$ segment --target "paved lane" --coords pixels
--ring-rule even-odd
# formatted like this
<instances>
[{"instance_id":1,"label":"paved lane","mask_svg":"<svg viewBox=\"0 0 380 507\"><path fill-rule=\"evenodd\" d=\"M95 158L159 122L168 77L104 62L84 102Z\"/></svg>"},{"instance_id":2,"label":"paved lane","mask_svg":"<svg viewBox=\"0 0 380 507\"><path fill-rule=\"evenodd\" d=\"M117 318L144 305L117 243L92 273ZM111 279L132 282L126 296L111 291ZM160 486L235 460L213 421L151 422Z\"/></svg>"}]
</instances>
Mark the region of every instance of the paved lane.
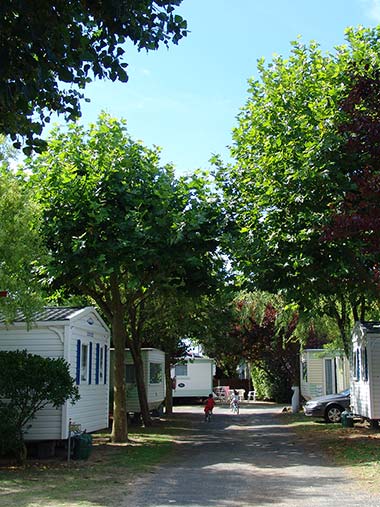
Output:
<instances>
[{"instance_id":1,"label":"paved lane","mask_svg":"<svg viewBox=\"0 0 380 507\"><path fill-rule=\"evenodd\" d=\"M193 431L179 444L175 457L171 462L160 467L152 474L137 481L132 494L125 498L122 507L162 507L173 506L188 507L224 506L239 507L273 506L280 507L357 507L361 505L368 507L380 507L380 498L370 496L348 477L343 469L328 463L317 447L312 445L303 446L289 428L282 425L278 414L281 408L268 404L252 404L242 408L239 415L234 415L226 408L216 407L212 423L203 423L201 407L176 407L176 412L187 421L193 423Z\"/></svg>"}]
</instances>

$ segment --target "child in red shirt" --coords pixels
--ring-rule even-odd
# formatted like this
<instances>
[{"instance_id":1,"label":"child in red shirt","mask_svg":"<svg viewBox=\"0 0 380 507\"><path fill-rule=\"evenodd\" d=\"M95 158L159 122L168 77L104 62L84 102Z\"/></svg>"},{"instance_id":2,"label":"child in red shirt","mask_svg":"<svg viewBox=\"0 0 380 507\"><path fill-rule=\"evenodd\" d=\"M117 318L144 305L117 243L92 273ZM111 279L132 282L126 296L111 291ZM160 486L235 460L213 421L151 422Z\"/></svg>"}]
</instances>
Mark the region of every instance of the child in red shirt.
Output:
<instances>
[{"instance_id":1,"label":"child in red shirt","mask_svg":"<svg viewBox=\"0 0 380 507\"><path fill-rule=\"evenodd\" d=\"M213 398L213 394L211 393L210 393L205 404L204 410L205 414L205 420L207 420L208 416L212 414L213 409L215 405L215 402Z\"/></svg>"}]
</instances>

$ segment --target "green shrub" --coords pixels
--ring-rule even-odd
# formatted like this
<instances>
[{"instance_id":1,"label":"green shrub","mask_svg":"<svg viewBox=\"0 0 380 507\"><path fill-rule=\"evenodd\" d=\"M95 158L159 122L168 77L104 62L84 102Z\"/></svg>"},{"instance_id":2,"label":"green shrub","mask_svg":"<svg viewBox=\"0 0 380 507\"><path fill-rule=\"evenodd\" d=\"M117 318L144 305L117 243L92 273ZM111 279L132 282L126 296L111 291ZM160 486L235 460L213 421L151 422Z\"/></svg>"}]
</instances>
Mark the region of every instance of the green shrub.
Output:
<instances>
[{"instance_id":1,"label":"green shrub","mask_svg":"<svg viewBox=\"0 0 380 507\"><path fill-rule=\"evenodd\" d=\"M69 398L73 404L79 399L78 389L69 373L69 367L66 361L61 358L56 359L44 358L40 356L31 354L25 351L0 351L0 454L5 455L14 454L21 462L24 457L24 435L28 429L28 425L38 411L50 403L54 408L63 405Z\"/></svg>"},{"instance_id":2,"label":"green shrub","mask_svg":"<svg viewBox=\"0 0 380 507\"><path fill-rule=\"evenodd\" d=\"M4 457L15 458L19 461L23 460L25 456L25 447L22 436L17 426L17 416L16 411L6 406L2 406L0 410L0 456Z\"/></svg>"},{"instance_id":3,"label":"green shrub","mask_svg":"<svg viewBox=\"0 0 380 507\"><path fill-rule=\"evenodd\" d=\"M291 384L289 379L279 375L277 377L273 375L269 376L266 371L255 366L251 366L251 372L252 382L255 388L257 399L274 401L278 403L290 403L292 396Z\"/></svg>"}]
</instances>

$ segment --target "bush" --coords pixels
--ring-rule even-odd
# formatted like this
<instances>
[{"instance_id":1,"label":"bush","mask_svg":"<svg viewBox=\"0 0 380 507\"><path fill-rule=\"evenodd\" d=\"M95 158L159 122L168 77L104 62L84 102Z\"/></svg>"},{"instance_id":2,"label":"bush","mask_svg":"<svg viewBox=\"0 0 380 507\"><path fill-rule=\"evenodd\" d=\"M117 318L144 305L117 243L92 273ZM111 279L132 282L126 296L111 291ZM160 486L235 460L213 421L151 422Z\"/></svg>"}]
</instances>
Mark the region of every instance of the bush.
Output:
<instances>
[{"instance_id":1,"label":"bush","mask_svg":"<svg viewBox=\"0 0 380 507\"><path fill-rule=\"evenodd\" d=\"M17 426L17 413L9 407L3 405L0 410L0 456L4 457L15 458L19 461L23 461L26 456L25 445L21 434Z\"/></svg>"},{"instance_id":2,"label":"bush","mask_svg":"<svg viewBox=\"0 0 380 507\"><path fill-rule=\"evenodd\" d=\"M28 428L27 424L33 419L36 413L48 404L57 407L63 405L69 398L73 404L79 399L78 389L69 373L69 366L63 358L54 359L46 358L28 353L24 351L0 351L0 455L16 455L21 462L24 457L24 435Z\"/></svg>"},{"instance_id":3,"label":"bush","mask_svg":"<svg viewBox=\"0 0 380 507\"><path fill-rule=\"evenodd\" d=\"M270 400L279 403L290 403L292 396L291 383L289 379L284 376L273 377L273 375L269 376L266 371L255 366L251 366L251 372L252 382L255 388L257 398L263 400Z\"/></svg>"}]
</instances>

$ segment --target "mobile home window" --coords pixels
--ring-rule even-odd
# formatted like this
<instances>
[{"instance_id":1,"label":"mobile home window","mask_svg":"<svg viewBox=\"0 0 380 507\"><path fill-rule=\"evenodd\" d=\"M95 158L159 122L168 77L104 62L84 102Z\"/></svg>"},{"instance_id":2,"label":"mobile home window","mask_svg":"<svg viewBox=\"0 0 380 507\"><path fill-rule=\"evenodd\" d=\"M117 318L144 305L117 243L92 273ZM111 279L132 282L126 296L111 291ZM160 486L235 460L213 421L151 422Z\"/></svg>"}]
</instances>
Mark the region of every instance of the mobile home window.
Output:
<instances>
[{"instance_id":1,"label":"mobile home window","mask_svg":"<svg viewBox=\"0 0 380 507\"><path fill-rule=\"evenodd\" d=\"M158 384L162 382L162 364L160 363L150 363L149 368L149 372L150 372L149 376L149 380L150 384Z\"/></svg>"},{"instance_id":2,"label":"mobile home window","mask_svg":"<svg viewBox=\"0 0 380 507\"><path fill-rule=\"evenodd\" d=\"M133 364L126 364L125 367L126 379L126 383L134 384L136 383L135 368Z\"/></svg>"},{"instance_id":3,"label":"mobile home window","mask_svg":"<svg viewBox=\"0 0 380 507\"><path fill-rule=\"evenodd\" d=\"M85 383L88 379L88 369L89 363L88 356L89 348L88 344L82 344L81 351L81 381Z\"/></svg>"},{"instance_id":4,"label":"mobile home window","mask_svg":"<svg viewBox=\"0 0 380 507\"><path fill-rule=\"evenodd\" d=\"M188 376L188 365L186 364L175 365L175 373L176 377L184 376Z\"/></svg>"},{"instance_id":5,"label":"mobile home window","mask_svg":"<svg viewBox=\"0 0 380 507\"><path fill-rule=\"evenodd\" d=\"M302 363L302 377L305 382L308 382L308 369L306 360L303 360Z\"/></svg>"},{"instance_id":6,"label":"mobile home window","mask_svg":"<svg viewBox=\"0 0 380 507\"><path fill-rule=\"evenodd\" d=\"M356 349L353 353L353 359L354 375L354 379L356 380L360 380L360 368L359 351L357 350Z\"/></svg>"},{"instance_id":7,"label":"mobile home window","mask_svg":"<svg viewBox=\"0 0 380 507\"><path fill-rule=\"evenodd\" d=\"M362 364L363 370L362 374L363 376L363 380L367 381L368 379L368 364L367 347L364 347L364 349L362 349Z\"/></svg>"},{"instance_id":8,"label":"mobile home window","mask_svg":"<svg viewBox=\"0 0 380 507\"><path fill-rule=\"evenodd\" d=\"M99 356L99 377L100 381L103 381L104 371L104 347L100 347Z\"/></svg>"}]
</instances>

